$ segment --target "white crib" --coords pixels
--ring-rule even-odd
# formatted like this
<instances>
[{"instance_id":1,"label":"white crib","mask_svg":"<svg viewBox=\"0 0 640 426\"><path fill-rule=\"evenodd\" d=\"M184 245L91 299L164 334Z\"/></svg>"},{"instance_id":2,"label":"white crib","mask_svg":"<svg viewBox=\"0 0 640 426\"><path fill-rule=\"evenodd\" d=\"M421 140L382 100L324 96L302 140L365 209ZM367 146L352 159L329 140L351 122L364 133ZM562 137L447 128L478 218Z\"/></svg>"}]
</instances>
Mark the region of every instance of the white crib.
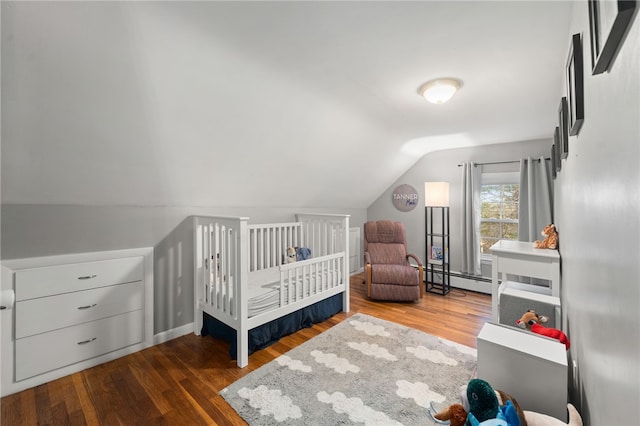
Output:
<instances>
[{"instance_id":1,"label":"white crib","mask_svg":"<svg viewBox=\"0 0 640 426\"><path fill-rule=\"evenodd\" d=\"M203 323L203 311L237 331L237 361L239 368L248 365L248 338L249 330L342 292L342 311L349 312L349 255L348 251L349 215L297 214L296 222L272 224L248 224L249 217L194 217L194 258L195 334L199 336ZM291 263L283 263L287 247L305 247L311 249L311 258Z\"/></svg>"}]
</instances>

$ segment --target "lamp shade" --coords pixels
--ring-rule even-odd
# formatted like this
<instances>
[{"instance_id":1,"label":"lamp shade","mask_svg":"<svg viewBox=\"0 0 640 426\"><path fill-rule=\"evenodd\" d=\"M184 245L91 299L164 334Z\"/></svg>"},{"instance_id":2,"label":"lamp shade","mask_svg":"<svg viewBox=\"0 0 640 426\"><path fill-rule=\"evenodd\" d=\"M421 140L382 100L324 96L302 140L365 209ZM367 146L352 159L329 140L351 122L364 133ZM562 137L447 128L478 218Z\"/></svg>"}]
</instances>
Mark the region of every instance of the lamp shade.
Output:
<instances>
[{"instance_id":1,"label":"lamp shade","mask_svg":"<svg viewBox=\"0 0 640 426\"><path fill-rule=\"evenodd\" d=\"M449 207L449 182L425 182L425 206L436 207Z\"/></svg>"}]
</instances>

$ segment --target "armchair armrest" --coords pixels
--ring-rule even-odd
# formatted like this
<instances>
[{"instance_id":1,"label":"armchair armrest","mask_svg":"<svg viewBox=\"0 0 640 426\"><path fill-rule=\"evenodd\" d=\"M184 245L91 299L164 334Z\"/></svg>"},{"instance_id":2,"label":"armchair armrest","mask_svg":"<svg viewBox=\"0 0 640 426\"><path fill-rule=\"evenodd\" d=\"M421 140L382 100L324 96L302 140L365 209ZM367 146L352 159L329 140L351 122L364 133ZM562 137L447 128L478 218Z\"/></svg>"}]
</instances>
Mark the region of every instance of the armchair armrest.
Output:
<instances>
[{"instance_id":1,"label":"armchair armrest","mask_svg":"<svg viewBox=\"0 0 640 426\"><path fill-rule=\"evenodd\" d=\"M372 270L372 267L371 260L369 252L364 251L364 256L364 274L365 272L364 283L365 283L367 287L366 292L368 297L370 297L371 293Z\"/></svg>"},{"instance_id":2,"label":"armchair armrest","mask_svg":"<svg viewBox=\"0 0 640 426\"><path fill-rule=\"evenodd\" d=\"M420 258L416 255L409 253L411 254L407 254L407 260L410 258L414 259L418 266L423 266L423 265Z\"/></svg>"},{"instance_id":3,"label":"armchair armrest","mask_svg":"<svg viewBox=\"0 0 640 426\"><path fill-rule=\"evenodd\" d=\"M412 258L417 264L418 271L419 275L420 297L421 298L423 297L424 289L424 270L423 265L420 258L416 255L410 253L406 255L407 259Z\"/></svg>"}]
</instances>

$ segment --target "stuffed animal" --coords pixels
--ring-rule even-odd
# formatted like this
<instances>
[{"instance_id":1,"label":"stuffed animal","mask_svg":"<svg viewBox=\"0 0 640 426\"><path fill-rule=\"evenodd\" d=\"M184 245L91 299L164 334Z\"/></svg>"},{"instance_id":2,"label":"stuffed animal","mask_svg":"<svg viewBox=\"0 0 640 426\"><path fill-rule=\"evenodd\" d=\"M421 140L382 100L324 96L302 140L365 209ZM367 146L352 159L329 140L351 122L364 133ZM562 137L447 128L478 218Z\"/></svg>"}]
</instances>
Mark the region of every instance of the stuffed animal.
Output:
<instances>
[{"instance_id":1,"label":"stuffed animal","mask_svg":"<svg viewBox=\"0 0 640 426\"><path fill-rule=\"evenodd\" d=\"M534 248L538 248L542 249L544 248L553 249L557 249L558 245L558 234L555 228L555 224L549 224L543 229L541 233L545 238L544 240L540 241L538 240L534 241Z\"/></svg>"},{"instance_id":2,"label":"stuffed animal","mask_svg":"<svg viewBox=\"0 0 640 426\"><path fill-rule=\"evenodd\" d=\"M515 399L505 392L493 389L486 381L479 379L473 379L466 385L460 387L460 398L462 403L455 403L437 413L431 403L428 413L433 421L439 424L454 426L474 425L494 425L527 426L524 413Z\"/></svg>"},{"instance_id":3,"label":"stuffed animal","mask_svg":"<svg viewBox=\"0 0 640 426\"><path fill-rule=\"evenodd\" d=\"M545 327L540 324L548 322L548 317L537 314L534 310L528 310L520 319L516 320L516 324L521 328L525 328L535 333L558 340L565 345L566 349L569 350L570 346L570 342L565 333L558 329Z\"/></svg>"},{"instance_id":4,"label":"stuffed animal","mask_svg":"<svg viewBox=\"0 0 640 426\"><path fill-rule=\"evenodd\" d=\"M283 260L283 263L288 264L288 263L292 263L297 261L297 248L295 247L288 247L286 250Z\"/></svg>"},{"instance_id":5,"label":"stuffed animal","mask_svg":"<svg viewBox=\"0 0 640 426\"><path fill-rule=\"evenodd\" d=\"M299 261L306 260L311 258L311 251L309 248L305 247L296 247L296 252L297 260Z\"/></svg>"},{"instance_id":6,"label":"stuffed animal","mask_svg":"<svg viewBox=\"0 0 640 426\"><path fill-rule=\"evenodd\" d=\"M514 405L508 400L504 405L500 405L495 391L489 383L481 379L471 379L467 386L466 395L469 406L467 421L467 425L474 426L488 424L515 426L520 426L520 420ZM501 420L502 422L489 421L494 419Z\"/></svg>"},{"instance_id":7,"label":"stuffed animal","mask_svg":"<svg viewBox=\"0 0 640 426\"><path fill-rule=\"evenodd\" d=\"M463 426L465 425L468 413L465 409L461 403L455 403L444 409L439 412L435 413L435 409L431 403L428 413L431 417L436 423L449 425L452 426Z\"/></svg>"},{"instance_id":8,"label":"stuffed animal","mask_svg":"<svg viewBox=\"0 0 640 426\"><path fill-rule=\"evenodd\" d=\"M516 400L508 394L499 390L495 390L499 405L506 405L508 400L512 402L517 411L521 426L584 426L580 415L574 406L570 403L567 404L569 422L567 423L553 417L544 414L521 409ZM436 413L432 403L428 412L432 420L438 424L454 426L464 426L467 419L469 404L467 400L466 391L467 385L461 386L461 397L462 403L455 403L437 413ZM464 403L467 407L465 409Z\"/></svg>"}]
</instances>

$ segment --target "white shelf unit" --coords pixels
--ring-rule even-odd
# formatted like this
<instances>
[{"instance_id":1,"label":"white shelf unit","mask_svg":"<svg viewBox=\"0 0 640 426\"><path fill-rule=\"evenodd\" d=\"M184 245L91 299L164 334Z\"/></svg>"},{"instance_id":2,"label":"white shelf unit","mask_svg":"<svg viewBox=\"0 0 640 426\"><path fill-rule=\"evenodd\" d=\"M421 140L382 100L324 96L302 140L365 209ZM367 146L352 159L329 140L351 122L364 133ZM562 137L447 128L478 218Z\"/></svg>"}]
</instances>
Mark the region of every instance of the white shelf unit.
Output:
<instances>
[{"instance_id":1,"label":"white shelf unit","mask_svg":"<svg viewBox=\"0 0 640 426\"><path fill-rule=\"evenodd\" d=\"M492 259L492 319L495 323L500 322L500 294L502 290L501 286L507 287L507 274L548 280L550 286L544 289L547 295L554 297L554 301L560 307L560 256L557 250L545 249L537 249L533 247L533 243L507 240L500 240L491 247ZM533 291L529 296L533 298L540 298ZM556 328L561 328L561 319L560 324L556 324ZM531 286L531 290L539 286Z\"/></svg>"}]
</instances>

